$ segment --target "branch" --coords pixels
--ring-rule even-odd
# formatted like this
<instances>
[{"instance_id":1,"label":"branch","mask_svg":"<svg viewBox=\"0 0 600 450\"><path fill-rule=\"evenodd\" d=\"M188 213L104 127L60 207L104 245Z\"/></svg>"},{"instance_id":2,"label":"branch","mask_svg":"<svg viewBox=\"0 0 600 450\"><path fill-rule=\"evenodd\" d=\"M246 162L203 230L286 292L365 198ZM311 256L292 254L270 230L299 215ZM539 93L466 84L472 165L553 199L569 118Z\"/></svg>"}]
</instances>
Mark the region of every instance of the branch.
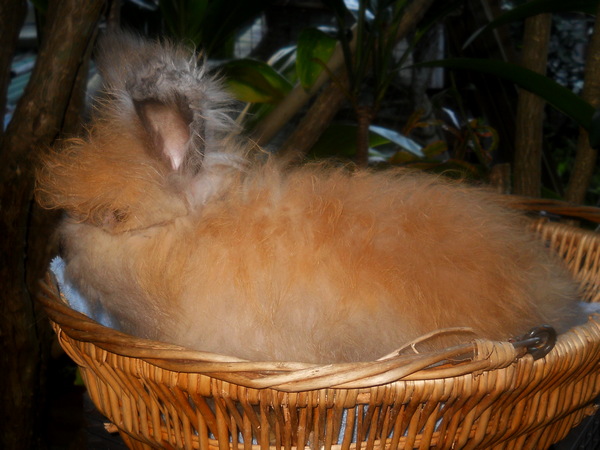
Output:
<instances>
[{"instance_id":1,"label":"branch","mask_svg":"<svg viewBox=\"0 0 600 450\"><path fill-rule=\"evenodd\" d=\"M348 77L342 70L343 59L332 73L339 73L339 83L331 83L320 94L294 131L284 143L280 152L282 156L292 155L294 157L304 156L310 149L329 125L345 98L344 90L347 89ZM411 3L407 8L399 24L396 36L397 41L404 39L416 26L430 7L434 0L418 0ZM307 97L304 103L295 110L290 109L285 121L275 124L276 115L272 114L264 120L270 120L273 115L273 123L268 125L274 128L271 136L258 143L265 144L282 126L290 120L297 111L301 107L311 98ZM352 49L356 47L354 28L353 34ZM335 49L341 53L341 44ZM327 75L323 73L324 78L323 82L327 80Z\"/></svg>"},{"instance_id":2,"label":"branch","mask_svg":"<svg viewBox=\"0 0 600 450\"><path fill-rule=\"evenodd\" d=\"M292 118L329 79L328 72L337 73L342 67L344 63L344 58L341 44L338 42L330 59L326 64L328 69L323 71L313 85L307 92L298 82L291 92L276 106L272 112L259 123L254 132L254 137L258 145L263 146L267 144L277 133L281 128L289 122ZM352 32L353 38L350 44L352 50L356 45L356 37L355 28L353 27Z\"/></svg>"},{"instance_id":3,"label":"branch","mask_svg":"<svg viewBox=\"0 0 600 450\"><path fill-rule=\"evenodd\" d=\"M340 75L336 83L330 83L328 87L317 97L308 111L302 118L299 124L289 136L278 151L278 156L293 159L301 160L305 156L318 140L321 135L331 122L346 98L349 85L348 77L345 71L340 71Z\"/></svg>"}]
</instances>

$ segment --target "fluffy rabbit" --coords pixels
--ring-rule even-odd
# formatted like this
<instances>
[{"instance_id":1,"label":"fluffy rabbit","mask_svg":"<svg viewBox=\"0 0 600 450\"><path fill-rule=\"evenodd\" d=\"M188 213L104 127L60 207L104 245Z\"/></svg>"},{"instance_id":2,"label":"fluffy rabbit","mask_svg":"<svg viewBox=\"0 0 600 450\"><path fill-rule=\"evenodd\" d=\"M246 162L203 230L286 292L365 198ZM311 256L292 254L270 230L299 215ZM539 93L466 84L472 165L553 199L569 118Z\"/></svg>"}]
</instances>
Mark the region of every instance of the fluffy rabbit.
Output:
<instances>
[{"instance_id":1,"label":"fluffy rabbit","mask_svg":"<svg viewBox=\"0 0 600 450\"><path fill-rule=\"evenodd\" d=\"M502 206L494 194L433 176L397 170L378 173L314 164L288 168L269 157L254 162L227 115L227 99L216 80L207 75L192 53L177 46L122 34L104 39L97 61L105 82L105 96L98 105L87 137L68 141L47 154L38 173L37 196L43 206L67 211L59 230L67 277L93 303L109 312L121 330L140 336L254 360L292 360L323 363L375 359L426 333L450 327L472 327L473 334L445 334L425 342L420 348L432 349L481 336L501 340L525 333L532 327L548 323L562 331L572 324L579 289L559 262L527 232L520 216Z\"/></svg>"}]
</instances>

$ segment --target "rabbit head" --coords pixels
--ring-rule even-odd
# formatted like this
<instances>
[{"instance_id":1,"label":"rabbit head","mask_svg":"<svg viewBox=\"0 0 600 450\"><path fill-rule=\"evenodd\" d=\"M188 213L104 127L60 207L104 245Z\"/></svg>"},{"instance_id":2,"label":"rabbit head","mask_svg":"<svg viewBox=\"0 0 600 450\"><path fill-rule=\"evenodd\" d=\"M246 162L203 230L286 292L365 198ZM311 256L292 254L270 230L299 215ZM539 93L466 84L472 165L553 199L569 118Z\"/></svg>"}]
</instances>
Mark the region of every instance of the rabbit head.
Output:
<instances>
[{"instance_id":1,"label":"rabbit head","mask_svg":"<svg viewBox=\"0 0 600 450\"><path fill-rule=\"evenodd\" d=\"M167 43L149 43L129 34L117 33L102 39L97 57L98 67L104 81L103 96L96 105L93 121L86 138L68 140L44 156L42 167L37 174L37 199L44 207L64 209L71 219L99 226L110 232L119 232L153 226L187 214L219 190L219 186L232 170L238 170L244 163L234 138L227 138L237 132L234 125L227 115L229 99L224 95L217 80L206 74L204 66L198 64L193 52Z\"/></svg>"}]
</instances>

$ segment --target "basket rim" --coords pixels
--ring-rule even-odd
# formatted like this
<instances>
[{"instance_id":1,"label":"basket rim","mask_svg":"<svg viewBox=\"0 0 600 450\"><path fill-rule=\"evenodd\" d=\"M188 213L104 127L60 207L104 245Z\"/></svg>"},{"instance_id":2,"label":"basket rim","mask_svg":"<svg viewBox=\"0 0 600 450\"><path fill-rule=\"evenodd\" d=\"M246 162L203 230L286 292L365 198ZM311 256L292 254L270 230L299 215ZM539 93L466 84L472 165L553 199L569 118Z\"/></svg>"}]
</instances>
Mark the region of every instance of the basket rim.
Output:
<instances>
[{"instance_id":1,"label":"basket rim","mask_svg":"<svg viewBox=\"0 0 600 450\"><path fill-rule=\"evenodd\" d=\"M531 364L542 363L545 358L538 361L524 351L516 349L510 342L475 339L470 343L440 351L413 355L403 355L380 360L348 363L316 364L288 361L250 361L219 354L192 350L175 345L132 336L104 326L63 304L52 288L52 281L49 274L42 284L43 291L39 298L59 334L63 333L73 340L91 344L108 352L130 358L140 359L149 364L171 371L185 373L199 373L251 388L275 388L285 391L294 391L327 388L363 388L400 381L429 380L454 377L505 368L520 360L527 360ZM559 336L555 349L546 358L561 348L571 348L574 342L597 342L600 346L600 315L593 315L588 321Z\"/></svg>"},{"instance_id":2,"label":"basket rim","mask_svg":"<svg viewBox=\"0 0 600 450\"><path fill-rule=\"evenodd\" d=\"M520 360L527 360L529 364L537 363L526 350L517 348L507 341L493 341L485 339L474 339L466 344L438 351L418 354L389 356L372 361L345 363L319 364L290 361L251 361L220 354L193 350L177 345L136 337L102 325L87 316L72 309L60 291L55 277L49 271L40 283L41 289L38 297L60 338L64 334L83 345L91 344L108 352L130 358L140 359L149 364L171 371L185 373L199 373L251 388L275 388L285 391L295 391L325 388L365 388L405 380L428 380L453 377L505 368ZM559 336L554 350L546 358L551 357L557 348L566 348L578 343L600 342L600 314L590 315L588 321ZM600 234L562 224L549 223L545 222L541 225L561 229L568 229L582 235L591 236L600 244Z\"/></svg>"},{"instance_id":3,"label":"basket rim","mask_svg":"<svg viewBox=\"0 0 600 450\"><path fill-rule=\"evenodd\" d=\"M510 208L524 213L535 214L547 213L564 219L581 220L588 221L592 223L600 224L600 207L583 205L557 199L532 197L516 195L500 195L500 201ZM587 230L578 229L582 232Z\"/></svg>"}]
</instances>

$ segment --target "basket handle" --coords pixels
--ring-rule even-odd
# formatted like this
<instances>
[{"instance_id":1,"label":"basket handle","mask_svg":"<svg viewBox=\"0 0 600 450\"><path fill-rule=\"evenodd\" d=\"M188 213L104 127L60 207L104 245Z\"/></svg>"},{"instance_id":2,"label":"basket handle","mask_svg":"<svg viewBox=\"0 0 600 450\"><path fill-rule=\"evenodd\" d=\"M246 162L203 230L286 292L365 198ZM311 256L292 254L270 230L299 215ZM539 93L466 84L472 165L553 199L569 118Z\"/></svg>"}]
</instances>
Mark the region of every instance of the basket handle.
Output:
<instances>
[{"instance_id":1,"label":"basket handle","mask_svg":"<svg viewBox=\"0 0 600 450\"><path fill-rule=\"evenodd\" d=\"M555 346L557 338L557 334L554 328L548 325L544 325L531 329L529 332L511 341L511 342L516 349L525 348L529 354L533 356L534 360L540 359L547 355Z\"/></svg>"}]
</instances>

